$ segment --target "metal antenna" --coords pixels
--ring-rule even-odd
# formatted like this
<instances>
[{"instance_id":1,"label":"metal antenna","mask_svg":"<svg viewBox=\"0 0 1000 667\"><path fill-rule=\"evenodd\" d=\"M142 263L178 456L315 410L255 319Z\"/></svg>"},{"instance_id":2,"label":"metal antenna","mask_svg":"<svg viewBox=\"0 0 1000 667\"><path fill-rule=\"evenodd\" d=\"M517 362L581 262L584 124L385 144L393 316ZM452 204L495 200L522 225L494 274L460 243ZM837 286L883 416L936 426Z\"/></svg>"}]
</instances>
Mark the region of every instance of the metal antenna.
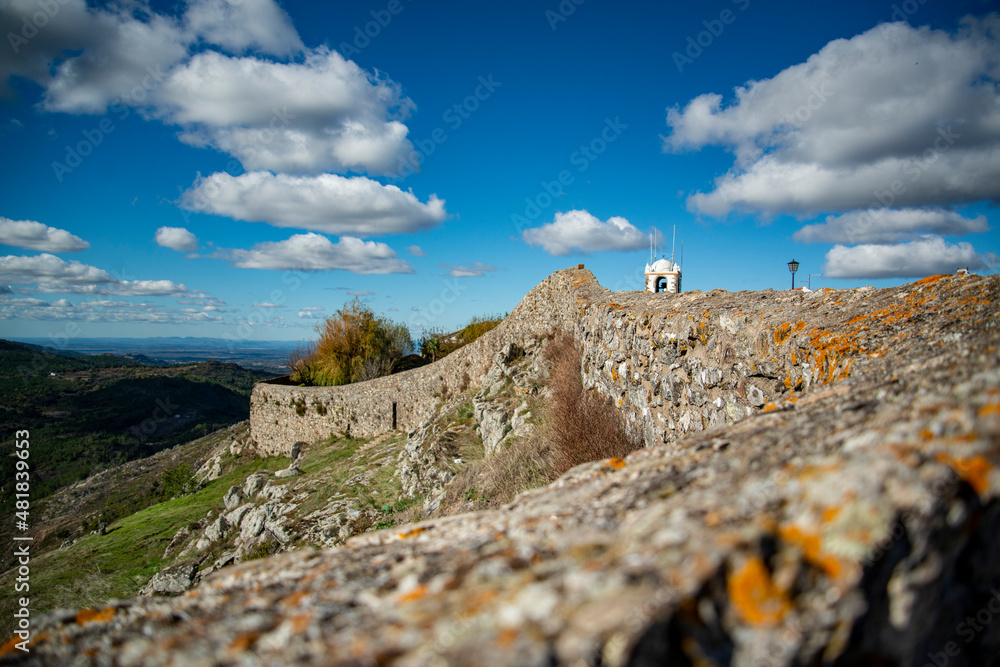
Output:
<instances>
[{"instance_id":1,"label":"metal antenna","mask_svg":"<svg viewBox=\"0 0 1000 667\"><path fill-rule=\"evenodd\" d=\"M672 264L671 270L673 270L675 254L676 236L676 224L673 227L672 249L671 258L671 266Z\"/></svg>"}]
</instances>

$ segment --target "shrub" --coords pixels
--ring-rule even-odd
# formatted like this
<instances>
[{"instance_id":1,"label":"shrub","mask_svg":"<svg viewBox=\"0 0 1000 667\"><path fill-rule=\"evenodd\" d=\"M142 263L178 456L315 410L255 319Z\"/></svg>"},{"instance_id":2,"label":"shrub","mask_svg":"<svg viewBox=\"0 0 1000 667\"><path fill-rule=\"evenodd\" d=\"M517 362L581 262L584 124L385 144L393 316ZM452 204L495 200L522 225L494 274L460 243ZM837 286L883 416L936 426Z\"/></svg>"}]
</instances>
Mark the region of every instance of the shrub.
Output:
<instances>
[{"instance_id":1,"label":"shrub","mask_svg":"<svg viewBox=\"0 0 1000 667\"><path fill-rule=\"evenodd\" d=\"M555 464L558 475L583 462L624 456L642 447L637 438L628 435L622 415L609 400L593 391L584 391L580 369L581 359L579 350L572 336L560 333L552 341L547 352L550 368L549 386L551 393L546 412L546 439L557 453Z\"/></svg>"},{"instance_id":2,"label":"shrub","mask_svg":"<svg viewBox=\"0 0 1000 667\"><path fill-rule=\"evenodd\" d=\"M473 317L468 324L458 331L451 334L447 334L439 329L429 330L418 342L418 350L420 355L431 362L438 360L474 341L501 323L505 316L495 315Z\"/></svg>"},{"instance_id":3,"label":"shrub","mask_svg":"<svg viewBox=\"0 0 1000 667\"><path fill-rule=\"evenodd\" d=\"M356 298L317 326L318 340L304 348L297 349L289 356L288 365L293 382L317 385L338 385L367 380L389 374L394 362L410 352L414 344L406 326L375 315L371 309Z\"/></svg>"},{"instance_id":4,"label":"shrub","mask_svg":"<svg viewBox=\"0 0 1000 667\"><path fill-rule=\"evenodd\" d=\"M185 463L181 463L174 467L167 470L159 481L158 486L158 496L161 501L191 493L194 491L196 484L194 477L194 472L189 465Z\"/></svg>"},{"instance_id":5,"label":"shrub","mask_svg":"<svg viewBox=\"0 0 1000 667\"><path fill-rule=\"evenodd\" d=\"M505 316L494 315L488 316L476 316L458 333L458 337L466 344L471 343L487 332L499 325L503 320Z\"/></svg>"},{"instance_id":6,"label":"shrub","mask_svg":"<svg viewBox=\"0 0 1000 667\"><path fill-rule=\"evenodd\" d=\"M260 542L252 548L243 559L247 561L263 559L269 557L277 552L277 545L273 542L268 540Z\"/></svg>"}]
</instances>

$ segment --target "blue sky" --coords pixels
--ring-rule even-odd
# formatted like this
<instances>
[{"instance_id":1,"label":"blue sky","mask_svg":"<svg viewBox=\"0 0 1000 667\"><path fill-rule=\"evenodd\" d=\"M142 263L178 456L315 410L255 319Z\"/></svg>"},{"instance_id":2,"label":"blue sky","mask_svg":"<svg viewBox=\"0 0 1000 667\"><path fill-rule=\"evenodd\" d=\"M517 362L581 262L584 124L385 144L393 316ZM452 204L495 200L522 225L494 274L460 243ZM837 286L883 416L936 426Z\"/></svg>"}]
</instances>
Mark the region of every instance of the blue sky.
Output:
<instances>
[{"instance_id":1,"label":"blue sky","mask_svg":"<svg viewBox=\"0 0 1000 667\"><path fill-rule=\"evenodd\" d=\"M837 288L892 285L965 266L981 273L995 272L1000 251L1000 40L1000 19L984 1L841 2L820 11L807 3L748 0L661 4L591 0L481 2L204 0L99 4L82 0L10 0L0 5L0 188L0 337L211 336L253 340L311 339L314 325L355 296L413 331L458 328L474 315L509 312L526 292L555 270L583 262L609 289L640 289L651 228L662 234L658 252L669 254L674 225L683 254L684 290L788 288L788 260L800 261L797 283Z\"/></svg>"}]
</instances>

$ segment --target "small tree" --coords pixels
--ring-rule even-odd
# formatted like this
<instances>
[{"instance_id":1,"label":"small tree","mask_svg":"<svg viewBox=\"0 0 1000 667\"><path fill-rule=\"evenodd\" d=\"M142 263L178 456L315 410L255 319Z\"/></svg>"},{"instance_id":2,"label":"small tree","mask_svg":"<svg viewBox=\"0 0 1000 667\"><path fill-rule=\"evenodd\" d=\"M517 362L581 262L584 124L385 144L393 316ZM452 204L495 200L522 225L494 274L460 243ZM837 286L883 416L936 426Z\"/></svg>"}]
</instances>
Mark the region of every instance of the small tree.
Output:
<instances>
[{"instance_id":1,"label":"small tree","mask_svg":"<svg viewBox=\"0 0 1000 667\"><path fill-rule=\"evenodd\" d=\"M409 332L405 326L377 316L370 308L356 298L316 327L320 338L304 350L296 350L288 360L293 381L319 385L338 385L372 379L389 373L394 362L409 352L413 345Z\"/></svg>"}]
</instances>

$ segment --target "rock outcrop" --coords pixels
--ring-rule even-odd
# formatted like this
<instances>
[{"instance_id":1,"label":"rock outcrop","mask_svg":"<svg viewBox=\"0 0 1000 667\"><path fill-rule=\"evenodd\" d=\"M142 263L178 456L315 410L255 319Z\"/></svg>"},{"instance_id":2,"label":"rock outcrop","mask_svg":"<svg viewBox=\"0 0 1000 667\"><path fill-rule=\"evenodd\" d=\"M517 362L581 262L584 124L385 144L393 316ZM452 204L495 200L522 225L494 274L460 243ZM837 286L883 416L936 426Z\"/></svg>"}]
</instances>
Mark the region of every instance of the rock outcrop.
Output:
<instances>
[{"instance_id":1,"label":"rock outcrop","mask_svg":"<svg viewBox=\"0 0 1000 667\"><path fill-rule=\"evenodd\" d=\"M220 570L181 597L112 601L96 612L56 612L40 618L28 664L261 664L528 665L573 664L856 665L996 665L1000 642L1000 277L937 277L899 288L800 293L687 294L666 299L656 313L645 295L603 293L585 271L566 271L557 276L578 309L563 319L546 307L537 321L567 324L583 344L585 382L616 400L649 447L628 457L579 465L548 487L525 493L501 510L463 514L351 537L342 548L324 552L297 551ZM263 493L270 481L252 488L244 497ZM506 341L523 345L534 333Z\"/></svg>"}]
</instances>

